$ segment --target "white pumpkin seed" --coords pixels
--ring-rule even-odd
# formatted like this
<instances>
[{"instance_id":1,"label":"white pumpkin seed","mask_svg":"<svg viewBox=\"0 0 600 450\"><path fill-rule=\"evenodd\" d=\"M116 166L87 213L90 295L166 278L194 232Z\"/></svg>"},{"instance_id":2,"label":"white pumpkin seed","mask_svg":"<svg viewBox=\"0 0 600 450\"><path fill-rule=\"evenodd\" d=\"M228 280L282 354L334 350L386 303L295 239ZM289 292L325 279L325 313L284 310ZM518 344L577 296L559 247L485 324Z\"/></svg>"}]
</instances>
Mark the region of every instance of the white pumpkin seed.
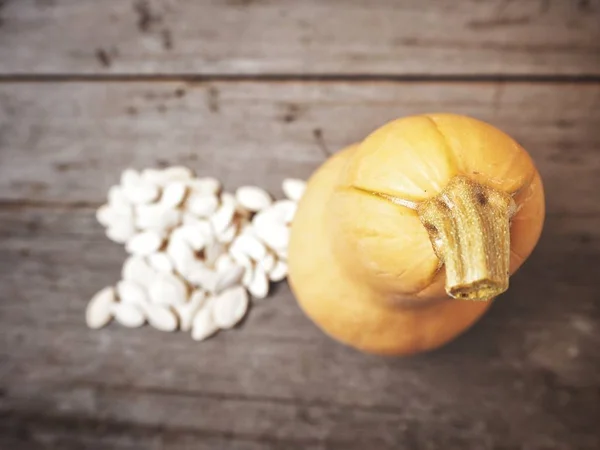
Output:
<instances>
[{"instance_id":1,"label":"white pumpkin seed","mask_svg":"<svg viewBox=\"0 0 600 450\"><path fill-rule=\"evenodd\" d=\"M279 259L274 266L269 272L269 279L274 282L278 282L283 280L287 276L288 268L287 263Z\"/></svg>"},{"instance_id":2,"label":"white pumpkin seed","mask_svg":"<svg viewBox=\"0 0 600 450\"><path fill-rule=\"evenodd\" d=\"M217 284L217 273L207 267L200 261L196 260L193 264L191 264L185 276L186 280L193 285L201 288L207 291L214 292Z\"/></svg>"},{"instance_id":3,"label":"white pumpkin seed","mask_svg":"<svg viewBox=\"0 0 600 450\"><path fill-rule=\"evenodd\" d=\"M289 228L283 224L276 222L259 222L261 226L255 225L254 230L257 236L266 244L270 247L276 250L286 248L289 242Z\"/></svg>"},{"instance_id":4,"label":"white pumpkin seed","mask_svg":"<svg viewBox=\"0 0 600 450\"><path fill-rule=\"evenodd\" d=\"M146 168L141 173L141 178L143 181L151 183L155 185L160 186L164 185L167 180L166 179L164 174L162 170L158 169L150 168Z\"/></svg>"},{"instance_id":5,"label":"white pumpkin seed","mask_svg":"<svg viewBox=\"0 0 600 450\"><path fill-rule=\"evenodd\" d=\"M112 306L116 300L114 288L109 286L102 289L95 294L87 305L85 317L87 326L92 329L98 329L107 325L112 319Z\"/></svg>"},{"instance_id":6,"label":"white pumpkin seed","mask_svg":"<svg viewBox=\"0 0 600 450\"><path fill-rule=\"evenodd\" d=\"M235 196L238 203L244 208L250 211L255 212L265 209L271 205L272 201L271 197L264 189L254 186L244 186L237 189Z\"/></svg>"},{"instance_id":7,"label":"white pumpkin seed","mask_svg":"<svg viewBox=\"0 0 600 450\"><path fill-rule=\"evenodd\" d=\"M108 192L108 204L115 210L120 212L127 211L131 212L131 205L124 193L122 186L112 186Z\"/></svg>"},{"instance_id":8,"label":"white pumpkin seed","mask_svg":"<svg viewBox=\"0 0 600 450\"><path fill-rule=\"evenodd\" d=\"M214 230L217 235L222 232L226 230L231 224L234 217L235 211L235 206L230 203L223 203L215 213L211 215L209 219Z\"/></svg>"},{"instance_id":9,"label":"white pumpkin seed","mask_svg":"<svg viewBox=\"0 0 600 450\"><path fill-rule=\"evenodd\" d=\"M205 292L201 290L195 290L192 294L189 301L187 303L179 305L173 305L178 315L180 328L183 331L190 331L192 327L192 323L195 315L207 302L207 298Z\"/></svg>"},{"instance_id":10,"label":"white pumpkin seed","mask_svg":"<svg viewBox=\"0 0 600 450\"><path fill-rule=\"evenodd\" d=\"M206 247L204 253L204 257L206 265L210 267L214 266L217 260L222 254L226 253L226 249L225 246L218 242L214 242Z\"/></svg>"},{"instance_id":11,"label":"white pumpkin seed","mask_svg":"<svg viewBox=\"0 0 600 450\"><path fill-rule=\"evenodd\" d=\"M188 289L184 281L174 274L161 273L156 275L149 285L148 290L150 299L153 304L175 305L185 303L188 299Z\"/></svg>"},{"instance_id":12,"label":"white pumpkin seed","mask_svg":"<svg viewBox=\"0 0 600 450\"><path fill-rule=\"evenodd\" d=\"M295 202L299 201L303 195L306 188L306 184L304 180L288 178L283 180L282 187L283 191L286 197Z\"/></svg>"},{"instance_id":13,"label":"white pumpkin seed","mask_svg":"<svg viewBox=\"0 0 600 450\"><path fill-rule=\"evenodd\" d=\"M153 230L148 230L136 234L129 239L126 244L126 249L128 253L145 256L145 255L149 255L159 250L163 242L163 238L161 234Z\"/></svg>"},{"instance_id":14,"label":"white pumpkin seed","mask_svg":"<svg viewBox=\"0 0 600 450\"><path fill-rule=\"evenodd\" d=\"M234 222L227 228L217 235L217 240L221 243L226 244L231 243L236 236L237 234L238 228L235 222Z\"/></svg>"},{"instance_id":15,"label":"white pumpkin seed","mask_svg":"<svg viewBox=\"0 0 600 450\"><path fill-rule=\"evenodd\" d=\"M176 314L167 306L155 304L149 304L145 310L148 322L151 326L158 330L168 332L175 331L178 326L178 320Z\"/></svg>"},{"instance_id":16,"label":"white pumpkin seed","mask_svg":"<svg viewBox=\"0 0 600 450\"><path fill-rule=\"evenodd\" d=\"M244 267L253 265L252 264L252 262L246 253L237 248L233 245L232 244L229 248L228 252L231 257L234 261L240 265L244 266Z\"/></svg>"},{"instance_id":17,"label":"white pumpkin seed","mask_svg":"<svg viewBox=\"0 0 600 450\"><path fill-rule=\"evenodd\" d=\"M216 212L219 206L219 201L217 197L211 194L201 194L193 192L187 199L185 205L185 210L201 218L208 218Z\"/></svg>"},{"instance_id":18,"label":"white pumpkin seed","mask_svg":"<svg viewBox=\"0 0 600 450\"><path fill-rule=\"evenodd\" d=\"M161 203L156 204L140 205L136 207L136 225L139 229L144 230L151 229L161 231L171 229L177 226L181 223L182 215L181 211L167 207Z\"/></svg>"},{"instance_id":19,"label":"white pumpkin seed","mask_svg":"<svg viewBox=\"0 0 600 450\"><path fill-rule=\"evenodd\" d=\"M255 266L252 264L248 265L243 266L245 270L243 277L241 281L243 286L248 287L249 287L253 279L254 275Z\"/></svg>"},{"instance_id":20,"label":"white pumpkin seed","mask_svg":"<svg viewBox=\"0 0 600 450\"><path fill-rule=\"evenodd\" d=\"M136 328L142 326L145 322L146 318L141 308L140 307L130 303L115 303L112 308L112 312L117 322L122 325L129 328Z\"/></svg>"},{"instance_id":21,"label":"white pumpkin seed","mask_svg":"<svg viewBox=\"0 0 600 450\"><path fill-rule=\"evenodd\" d=\"M130 241L136 234L136 229L131 221L123 220L118 221L114 222L106 229L105 233L108 238L112 241L120 244L124 244Z\"/></svg>"},{"instance_id":22,"label":"white pumpkin seed","mask_svg":"<svg viewBox=\"0 0 600 450\"><path fill-rule=\"evenodd\" d=\"M275 256L270 252L267 252L261 259L257 261L258 265L267 273L271 273L269 272L275 267L277 260Z\"/></svg>"},{"instance_id":23,"label":"white pumpkin seed","mask_svg":"<svg viewBox=\"0 0 600 450\"><path fill-rule=\"evenodd\" d=\"M215 262L214 267L217 272L225 270L235 265L237 265L236 264L231 255L227 253L223 253L225 254L220 255Z\"/></svg>"},{"instance_id":24,"label":"white pumpkin seed","mask_svg":"<svg viewBox=\"0 0 600 450\"><path fill-rule=\"evenodd\" d=\"M203 249L207 244L207 243L212 242L212 232L210 229L210 224L206 221L202 221L208 228L208 234L205 228L202 224L198 222L193 224L185 225L180 228L180 233L183 238L194 251L199 251Z\"/></svg>"},{"instance_id":25,"label":"white pumpkin seed","mask_svg":"<svg viewBox=\"0 0 600 450\"><path fill-rule=\"evenodd\" d=\"M254 215L252 219L252 232L258 235L257 230L258 229L266 228L272 226L272 224L283 225L286 223L281 216L277 211L272 208L268 208L267 210L264 210Z\"/></svg>"},{"instance_id":26,"label":"white pumpkin seed","mask_svg":"<svg viewBox=\"0 0 600 450\"><path fill-rule=\"evenodd\" d=\"M117 283L116 289L120 300L123 303L129 303L143 307L148 303L148 296L146 292L143 287L139 284L133 281L129 280L122 280Z\"/></svg>"},{"instance_id":27,"label":"white pumpkin seed","mask_svg":"<svg viewBox=\"0 0 600 450\"><path fill-rule=\"evenodd\" d=\"M269 210L277 217L278 221L288 224L291 223L296 212L297 208L297 203L293 201L289 200L280 200L275 202Z\"/></svg>"},{"instance_id":28,"label":"white pumpkin seed","mask_svg":"<svg viewBox=\"0 0 600 450\"><path fill-rule=\"evenodd\" d=\"M120 183L123 188L126 186L134 185L141 181L141 176L139 172L133 169L129 168L124 170L121 174Z\"/></svg>"},{"instance_id":29,"label":"white pumpkin seed","mask_svg":"<svg viewBox=\"0 0 600 450\"><path fill-rule=\"evenodd\" d=\"M236 285L240 284L242 278L245 272L245 270L242 266L234 265L217 272L217 280L215 284L214 292L217 294Z\"/></svg>"},{"instance_id":30,"label":"white pumpkin seed","mask_svg":"<svg viewBox=\"0 0 600 450\"><path fill-rule=\"evenodd\" d=\"M134 184L127 184L123 186L124 193L129 201L133 204L137 205L149 203L157 199L160 194L160 189L155 185L141 180Z\"/></svg>"},{"instance_id":31,"label":"white pumpkin seed","mask_svg":"<svg viewBox=\"0 0 600 450\"><path fill-rule=\"evenodd\" d=\"M187 182L193 178L193 171L187 167L179 166L172 166L162 170L162 176L164 183L168 183L174 181L183 181Z\"/></svg>"},{"instance_id":32,"label":"white pumpkin seed","mask_svg":"<svg viewBox=\"0 0 600 450\"><path fill-rule=\"evenodd\" d=\"M221 204L227 204L235 207L240 205L239 204L234 195L228 192L222 192L220 196L220 200Z\"/></svg>"},{"instance_id":33,"label":"white pumpkin seed","mask_svg":"<svg viewBox=\"0 0 600 450\"><path fill-rule=\"evenodd\" d=\"M143 257L134 255L129 257L126 259L122 268L121 275L124 280L132 281L142 286L147 286L152 280L156 273L148 264Z\"/></svg>"},{"instance_id":34,"label":"white pumpkin seed","mask_svg":"<svg viewBox=\"0 0 600 450\"><path fill-rule=\"evenodd\" d=\"M287 261L288 257L288 246L286 245L287 246L276 249L275 250L277 256L279 260Z\"/></svg>"},{"instance_id":35,"label":"white pumpkin seed","mask_svg":"<svg viewBox=\"0 0 600 450\"><path fill-rule=\"evenodd\" d=\"M172 182L165 186L160 200L160 204L167 208L175 208L179 206L183 201L185 197L187 191L187 187L184 182L180 181Z\"/></svg>"},{"instance_id":36,"label":"white pumpkin seed","mask_svg":"<svg viewBox=\"0 0 600 450\"><path fill-rule=\"evenodd\" d=\"M118 213L107 204L104 205L100 206L96 212L96 218L99 223L105 227L108 227L119 219Z\"/></svg>"},{"instance_id":37,"label":"white pumpkin seed","mask_svg":"<svg viewBox=\"0 0 600 450\"><path fill-rule=\"evenodd\" d=\"M196 257L193 250L185 239L180 228L174 231L171 235L169 243L166 248L166 252L171 259L176 270L180 273L185 276L187 273L189 266L195 261Z\"/></svg>"},{"instance_id":38,"label":"white pumpkin seed","mask_svg":"<svg viewBox=\"0 0 600 450\"><path fill-rule=\"evenodd\" d=\"M255 237L249 234L243 234L245 235L238 236L232 244L232 248L236 251L240 251L244 253L248 256L255 261L261 260L266 254L266 248L264 244L259 240Z\"/></svg>"},{"instance_id":39,"label":"white pumpkin seed","mask_svg":"<svg viewBox=\"0 0 600 450\"><path fill-rule=\"evenodd\" d=\"M169 256L164 252L157 252L159 253L154 253L148 256L148 262L151 267L158 272L165 273L172 273L174 269L174 264Z\"/></svg>"},{"instance_id":40,"label":"white pumpkin seed","mask_svg":"<svg viewBox=\"0 0 600 450\"><path fill-rule=\"evenodd\" d=\"M193 320L191 337L196 341L202 341L215 334L219 329L214 320L211 308L206 307L197 311Z\"/></svg>"},{"instance_id":41,"label":"white pumpkin seed","mask_svg":"<svg viewBox=\"0 0 600 450\"><path fill-rule=\"evenodd\" d=\"M253 274L252 279L249 285L247 286L252 296L258 299L263 299L268 295L269 287L269 280L267 275L264 270L259 266L255 266Z\"/></svg>"},{"instance_id":42,"label":"white pumpkin seed","mask_svg":"<svg viewBox=\"0 0 600 450\"><path fill-rule=\"evenodd\" d=\"M204 178L195 179L188 181L188 185L193 192L203 195L217 195L221 188L221 184L217 179L210 177L202 177Z\"/></svg>"},{"instance_id":43,"label":"white pumpkin seed","mask_svg":"<svg viewBox=\"0 0 600 450\"><path fill-rule=\"evenodd\" d=\"M242 287L238 286L224 291L216 298L212 304L212 313L215 324L222 329L229 329L236 325L244 316L246 314L248 307L248 298L246 290Z\"/></svg>"}]
</instances>

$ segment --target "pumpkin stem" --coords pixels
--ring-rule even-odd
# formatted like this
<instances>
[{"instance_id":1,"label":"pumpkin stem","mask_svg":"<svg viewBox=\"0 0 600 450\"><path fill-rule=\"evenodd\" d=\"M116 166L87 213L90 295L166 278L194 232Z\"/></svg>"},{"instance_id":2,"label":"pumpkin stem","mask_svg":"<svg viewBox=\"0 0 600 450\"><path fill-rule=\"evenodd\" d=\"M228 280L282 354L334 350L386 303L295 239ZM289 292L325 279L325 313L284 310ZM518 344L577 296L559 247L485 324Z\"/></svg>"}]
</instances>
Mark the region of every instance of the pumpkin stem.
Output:
<instances>
[{"instance_id":1,"label":"pumpkin stem","mask_svg":"<svg viewBox=\"0 0 600 450\"><path fill-rule=\"evenodd\" d=\"M421 221L427 230L434 250L446 268L446 291L452 298L475 300L488 300L507 290L509 281L510 237L510 219L514 209L514 202L511 195L474 182L463 176L457 176L452 179L444 190L435 197L419 205L418 212Z\"/></svg>"}]
</instances>

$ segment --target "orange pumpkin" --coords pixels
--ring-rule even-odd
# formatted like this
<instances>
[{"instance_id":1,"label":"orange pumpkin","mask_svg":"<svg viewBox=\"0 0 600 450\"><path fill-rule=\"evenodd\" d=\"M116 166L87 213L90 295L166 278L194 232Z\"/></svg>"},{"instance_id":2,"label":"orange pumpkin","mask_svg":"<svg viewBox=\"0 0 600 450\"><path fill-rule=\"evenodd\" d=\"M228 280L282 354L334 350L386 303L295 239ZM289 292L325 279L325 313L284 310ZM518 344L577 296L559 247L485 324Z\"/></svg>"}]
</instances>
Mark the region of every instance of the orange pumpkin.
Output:
<instances>
[{"instance_id":1,"label":"orange pumpkin","mask_svg":"<svg viewBox=\"0 0 600 450\"><path fill-rule=\"evenodd\" d=\"M539 238L544 221L544 197L541 179L528 153L509 136L488 124L468 117L449 114L432 114L404 118L390 122L369 135L363 142L339 152L323 164L310 179L292 225L289 253L289 281L301 307L318 326L335 339L364 351L382 354L410 354L439 347L467 329L488 309L493 298L508 288L509 275L513 274L531 253Z\"/></svg>"}]
</instances>

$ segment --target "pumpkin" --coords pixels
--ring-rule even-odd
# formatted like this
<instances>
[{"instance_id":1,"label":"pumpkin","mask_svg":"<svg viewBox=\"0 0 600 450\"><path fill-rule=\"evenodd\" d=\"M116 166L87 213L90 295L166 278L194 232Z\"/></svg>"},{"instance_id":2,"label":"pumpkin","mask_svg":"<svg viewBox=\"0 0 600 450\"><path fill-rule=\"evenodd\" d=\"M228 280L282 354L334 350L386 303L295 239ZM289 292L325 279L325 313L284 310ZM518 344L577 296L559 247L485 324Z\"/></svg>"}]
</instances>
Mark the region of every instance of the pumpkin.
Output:
<instances>
[{"instance_id":1,"label":"pumpkin","mask_svg":"<svg viewBox=\"0 0 600 450\"><path fill-rule=\"evenodd\" d=\"M540 176L527 152L512 138L490 125L472 118L450 114L428 114L398 119L379 128L363 141L336 154L324 163L310 178L292 225L288 260L290 285L302 309L324 331L335 339L366 352L395 355L405 355L438 348L466 330L490 307L492 299L507 289L509 278L531 253L539 238L544 220L544 195Z\"/></svg>"}]
</instances>

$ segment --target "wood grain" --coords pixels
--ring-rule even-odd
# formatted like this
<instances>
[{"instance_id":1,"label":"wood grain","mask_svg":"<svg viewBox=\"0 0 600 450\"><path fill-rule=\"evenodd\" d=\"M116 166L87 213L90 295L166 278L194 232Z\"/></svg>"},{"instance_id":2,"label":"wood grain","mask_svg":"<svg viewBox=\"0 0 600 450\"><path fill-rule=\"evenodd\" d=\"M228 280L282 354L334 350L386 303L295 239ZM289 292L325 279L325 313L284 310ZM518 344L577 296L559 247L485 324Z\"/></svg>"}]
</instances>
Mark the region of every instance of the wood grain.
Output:
<instances>
[{"instance_id":1,"label":"wood grain","mask_svg":"<svg viewBox=\"0 0 600 450\"><path fill-rule=\"evenodd\" d=\"M255 75L260 74L415 75L600 75L600 1L504 0L465 0L448 2L413 0L398 2L394 0L351 1L321 0L200 0L4 0L0 5L0 74L212 74Z\"/></svg>"},{"instance_id":2,"label":"wood grain","mask_svg":"<svg viewBox=\"0 0 600 450\"><path fill-rule=\"evenodd\" d=\"M464 336L440 351L409 359L388 359L358 354L327 339L301 314L286 286L256 308L240 330L223 334L199 345L182 334L164 334L150 329L126 330L114 326L95 332L85 329L82 318L86 300L96 288L115 281L123 251L116 245L107 245L87 208L56 209L23 207L1 212L2 234L0 282L2 289L0 343L1 377L0 434L22 444L25 436L41 445L58 442L66 448L193 448L191 442L211 443L220 448L430 448L434 449L499 448L565 449L576 441L578 449L595 449L600 439L596 426L600 392L599 309L596 300L598 284L594 269L599 264L599 218L550 216L541 243L530 261L513 279L511 290L497 301L488 315Z\"/></svg>"},{"instance_id":3,"label":"wood grain","mask_svg":"<svg viewBox=\"0 0 600 450\"><path fill-rule=\"evenodd\" d=\"M326 82L116 83L0 84L0 436L2 448L121 449L398 449L596 449L600 443L597 421L600 402L600 314L597 269L600 264L600 213L596 200L600 177L599 85L593 84L334 83ZM289 175L305 177L332 152L356 140L385 121L400 115L437 110L467 113L497 124L521 140L534 156L546 183L548 216L542 239L532 258L512 280L511 289L471 331L440 351L408 359L389 359L363 355L329 340L302 315L285 283L276 288L273 297L256 306L242 327L198 345L183 333L165 334L149 329L125 330L115 325L93 333L82 324L86 300L98 289L117 280L125 252L105 239L93 212L124 167L181 163L224 179L229 189L247 183L259 184L280 195L280 178Z\"/></svg>"},{"instance_id":4,"label":"wood grain","mask_svg":"<svg viewBox=\"0 0 600 450\"><path fill-rule=\"evenodd\" d=\"M576 201L576 214L590 214L600 211L595 192L600 191L600 133L600 84L458 83L381 82L376 83L291 82L139 83L21 83L0 85L0 190L2 200L35 202L102 203L109 186L117 181L120 171L129 166L140 168L168 164L182 164L219 178L231 189L247 183L260 185L281 195L280 184L284 176L306 177L331 153L361 139L380 125L399 116L426 112L445 111L466 114L491 122L517 138L532 154L546 182L548 208L551 213L572 212Z\"/></svg>"}]
</instances>

